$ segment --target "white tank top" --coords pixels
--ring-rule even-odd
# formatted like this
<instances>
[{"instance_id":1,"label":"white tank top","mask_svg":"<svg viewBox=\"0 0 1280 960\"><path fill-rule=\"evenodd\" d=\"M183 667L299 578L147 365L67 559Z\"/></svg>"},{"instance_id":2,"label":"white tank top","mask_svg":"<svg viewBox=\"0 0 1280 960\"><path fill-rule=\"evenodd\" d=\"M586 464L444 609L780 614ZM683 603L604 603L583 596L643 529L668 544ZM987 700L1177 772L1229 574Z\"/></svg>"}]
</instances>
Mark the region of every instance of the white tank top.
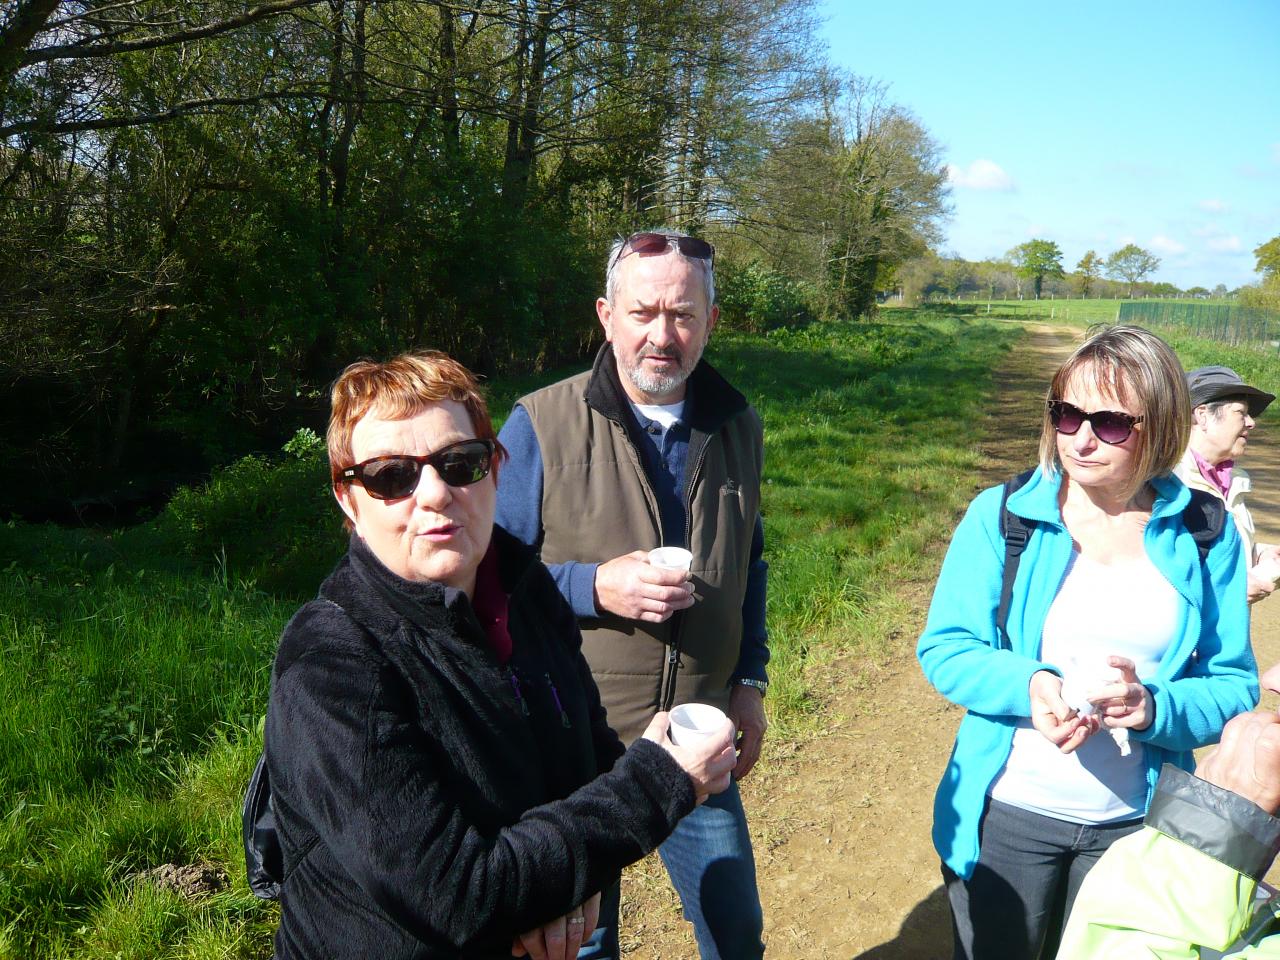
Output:
<instances>
[{"instance_id":1,"label":"white tank top","mask_svg":"<svg viewBox=\"0 0 1280 960\"><path fill-rule=\"evenodd\" d=\"M1179 625L1180 596L1147 556L1106 565L1074 552L1068 570L1048 613L1042 635L1040 659L1065 672L1077 665L1085 670L1106 672L1106 656L1119 655L1134 661L1140 681L1152 678ZM991 798L1041 814L1077 823L1102 823L1136 818L1144 814L1147 790L1143 745L1134 739L1130 755L1125 758L1105 728L1089 738L1078 750L1065 756L1024 718L1018 722L1009 759L988 791Z\"/></svg>"}]
</instances>

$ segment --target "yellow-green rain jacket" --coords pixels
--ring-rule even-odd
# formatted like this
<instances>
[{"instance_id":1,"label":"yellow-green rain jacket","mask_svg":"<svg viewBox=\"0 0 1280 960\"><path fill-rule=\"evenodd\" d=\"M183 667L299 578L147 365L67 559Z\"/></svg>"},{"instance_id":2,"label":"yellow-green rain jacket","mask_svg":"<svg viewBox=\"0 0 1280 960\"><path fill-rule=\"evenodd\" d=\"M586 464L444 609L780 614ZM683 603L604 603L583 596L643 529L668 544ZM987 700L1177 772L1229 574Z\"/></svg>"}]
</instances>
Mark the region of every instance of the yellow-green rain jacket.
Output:
<instances>
[{"instance_id":1,"label":"yellow-green rain jacket","mask_svg":"<svg viewBox=\"0 0 1280 960\"><path fill-rule=\"evenodd\" d=\"M1280 821L1243 797L1202 780L1171 765L1164 766L1142 830L1116 841L1086 877L1070 916L1057 956L1058 960L1138 960L1142 958L1205 960L1224 956L1246 960L1280 960L1280 924L1274 919L1280 905L1260 890L1258 883L1280 849Z\"/></svg>"}]
</instances>

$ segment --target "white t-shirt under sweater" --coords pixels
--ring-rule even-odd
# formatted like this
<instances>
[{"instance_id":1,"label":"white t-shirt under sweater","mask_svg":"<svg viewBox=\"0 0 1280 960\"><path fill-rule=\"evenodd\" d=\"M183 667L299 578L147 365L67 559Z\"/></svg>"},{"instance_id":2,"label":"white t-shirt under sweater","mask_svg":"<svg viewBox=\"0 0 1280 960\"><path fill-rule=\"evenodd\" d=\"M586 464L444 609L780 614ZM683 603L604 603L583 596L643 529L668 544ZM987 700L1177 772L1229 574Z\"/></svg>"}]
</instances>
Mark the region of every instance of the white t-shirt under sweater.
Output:
<instances>
[{"instance_id":1,"label":"white t-shirt under sweater","mask_svg":"<svg viewBox=\"0 0 1280 960\"><path fill-rule=\"evenodd\" d=\"M683 414L685 401L681 400L673 404L655 405L632 403L633 409L646 419L657 423L664 432L680 419Z\"/></svg>"},{"instance_id":2,"label":"white t-shirt under sweater","mask_svg":"<svg viewBox=\"0 0 1280 960\"><path fill-rule=\"evenodd\" d=\"M1140 681L1152 677L1178 628L1179 595L1147 556L1106 565L1076 552L1050 609L1042 633L1040 660L1065 672L1074 668L1115 678L1119 673L1105 662L1113 654L1133 660ZM1141 817L1145 810L1147 787L1142 743L1133 739L1131 754L1125 758L1105 726L1071 754L1063 754L1024 717L1016 727L1010 757L988 792L993 799L1044 815L1076 823L1105 823Z\"/></svg>"}]
</instances>

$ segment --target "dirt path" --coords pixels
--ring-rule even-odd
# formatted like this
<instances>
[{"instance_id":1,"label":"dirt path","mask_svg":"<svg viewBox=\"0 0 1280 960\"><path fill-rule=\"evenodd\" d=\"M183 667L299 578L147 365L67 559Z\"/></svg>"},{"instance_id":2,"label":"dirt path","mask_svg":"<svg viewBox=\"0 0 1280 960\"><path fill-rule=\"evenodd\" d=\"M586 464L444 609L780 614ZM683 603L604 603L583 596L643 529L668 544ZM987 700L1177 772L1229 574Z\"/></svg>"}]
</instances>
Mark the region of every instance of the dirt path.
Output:
<instances>
[{"instance_id":1,"label":"dirt path","mask_svg":"<svg viewBox=\"0 0 1280 960\"><path fill-rule=\"evenodd\" d=\"M1249 471L1255 490L1248 499L1260 542L1280 544L1280 409L1273 409L1264 415L1260 426L1253 431L1242 465ZM1255 653L1262 670L1280 661L1280 589L1274 595L1252 607L1252 634ZM1264 693L1262 705L1272 708L1280 708L1280 697Z\"/></svg>"},{"instance_id":2,"label":"dirt path","mask_svg":"<svg viewBox=\"0 0 1280 960\"><path fill-rule=\"evenodd\" d=\"M1263 415L1260 426L1253 430L1242 465L1249 471L1255 491L1249 498L1250 510L1255 522L1259 542L1280 543L1280 409L1274 407ZM1253 646L1260 670L1264 670L1280 661L1280 589L1270 597L1253 605L1251 622ZM1280 697L1263 691L1261 706L1270 709L1280 709ZM1274 866L1265 878L1274 886L1280 886L1280 866Z\"/></svg>"},{"instance_id":3,"label":"dirt path","mask_svg":"<svg viewBox=\"0 0 1280 960\"><path fill-rule=\"evenodd\" d=\"M962 711L939 696L924 680L913 654L945 543L939 543L919 569L919 579L904 586L903 602L918 612L914 630L886 642L893 654L879 662L851 657L824 667L812 687L829 692L822 709L827 733L801 743L768 742L768 758L742 787L756 849L769 956L778 960L946 960L950 957L950 922L930 837L933 792L945 765ZM1027 324L1028 334L997 376L998 393L989 416L977 426L987 464L974 481L974 491L1005 479L1035 461L1041 399L1052 371L1078 341L1077 330ZM624 952L630 960L695 958L698 952L660 865L652 857L624 880ZM1245 461L1262 495L1252 501L1261 539L1280 543L1280 426L1274 441L1258 431ZM1280 661L1280 595L1254 607L1254 639L1261 664Z\"/></svg>"}]
</instances>

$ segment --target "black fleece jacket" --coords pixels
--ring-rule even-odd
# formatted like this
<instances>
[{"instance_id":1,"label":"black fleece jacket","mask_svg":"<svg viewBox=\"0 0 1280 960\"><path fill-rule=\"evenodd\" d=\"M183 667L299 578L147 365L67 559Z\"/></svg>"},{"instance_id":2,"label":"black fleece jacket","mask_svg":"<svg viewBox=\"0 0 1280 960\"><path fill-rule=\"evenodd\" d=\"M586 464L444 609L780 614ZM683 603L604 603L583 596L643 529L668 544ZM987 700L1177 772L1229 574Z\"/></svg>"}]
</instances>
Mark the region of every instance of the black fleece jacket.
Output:
<instances>
[{"instance_id":1,"label":"black fleece jacket","mask_svg":"<svg viewBox=\"0 0 1280 960\"><path fill-rule=\"evenodd\" d=\"M499 665L464 593L433 582L408 582L386 570L357 536L316 599L303 606L283 632L273 672L265 744L286 870L275 949L277 958L508 958L513 936L563 914L615 880L622 868L656 847L694 806L692 783L665 750L643 739L625 751L609 726L584 658L575 619L544 567L524 545L495 526L500 576L510 600L511 661Z\"/></svg>"}]
</instances>

